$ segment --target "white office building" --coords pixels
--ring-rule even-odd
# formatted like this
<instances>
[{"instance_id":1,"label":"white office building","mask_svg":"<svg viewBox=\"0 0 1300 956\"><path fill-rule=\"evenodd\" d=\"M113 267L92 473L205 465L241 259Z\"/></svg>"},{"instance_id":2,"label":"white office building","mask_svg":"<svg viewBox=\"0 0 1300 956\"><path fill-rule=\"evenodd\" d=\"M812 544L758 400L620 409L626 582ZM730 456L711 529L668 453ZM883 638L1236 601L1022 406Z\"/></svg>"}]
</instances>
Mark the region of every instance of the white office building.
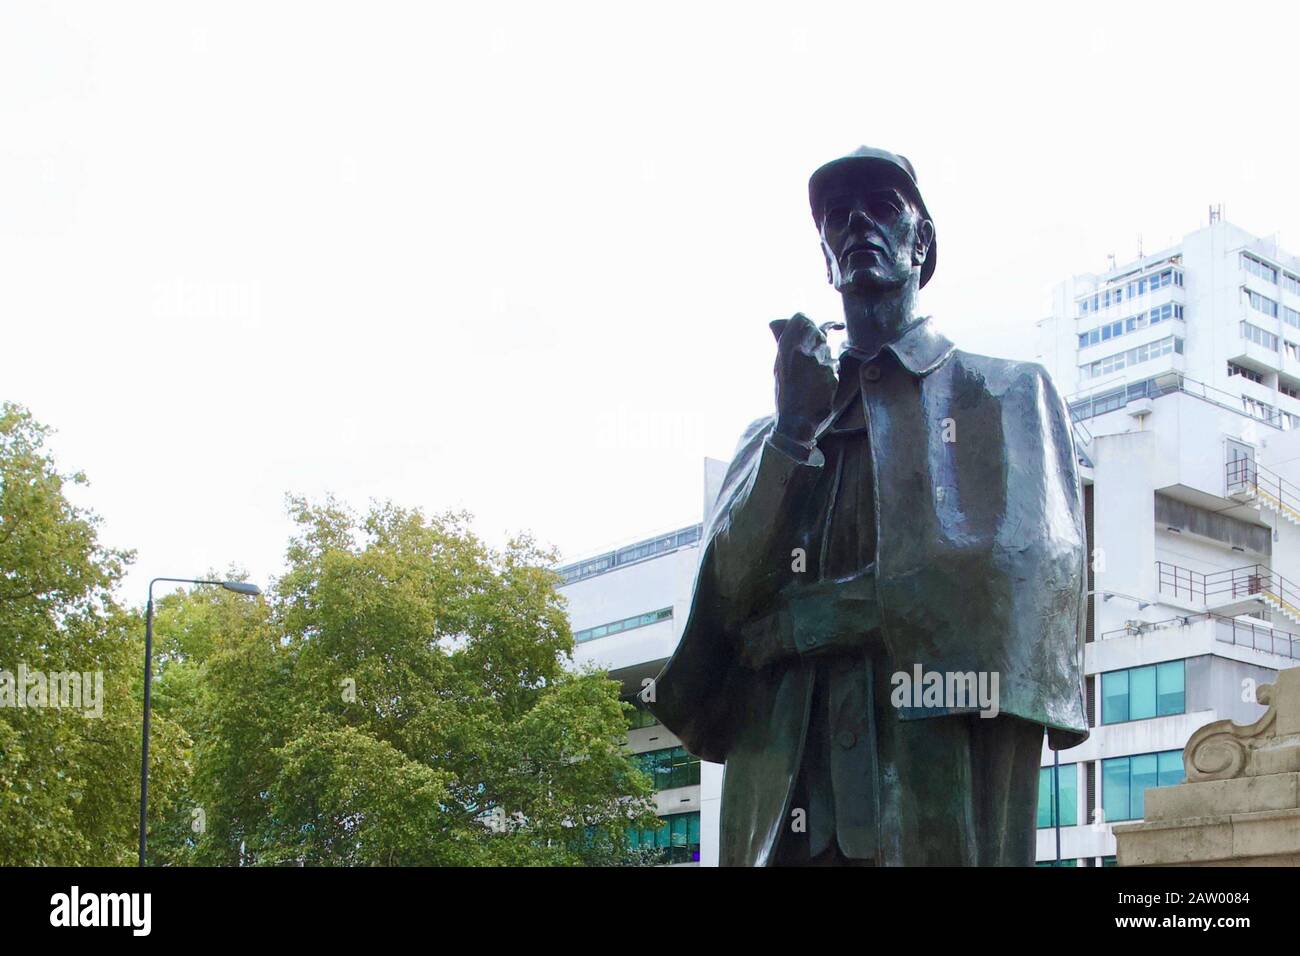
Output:
<instances>
[{"instance_id":1,"label":"white office building","mask_svg":"<svg viewBox=\"0 0 1300 956\"><path fill-rule=\"evenodd\" d=\"M1076 276L1054 289L1052 316L1039 322L1039 355L1071 407L1083 474L1092 560L1085 667L1091 736L1085 745L1060 753L1060 857L1066 866L1112 862L1116 846L1108 823L1141 818L1145 789L1183 780L1182 748L1194 729L1217 719L1251 722L1263 713L1252 692L1280 669L1300 665L1300 484L1300 341L1300 262L1278 247L1219 220L1172 247L1106 272ZM1038 860L1056 860L1057 829L1053 826L1051 754L1045 750L1040 801Z\"/></svg>"},{"instance_id":2,"label":"white office building","mask_svg":"<svg viewBox=\"0 0 1300 956\"><path fill-rule=\"evenodd\" d=\"M1253 722L1265 709L1254 702L1254 687L1285 667L1300 666L1300 428L1300 293L1300 261L1222 220L1185 237L1181 244L1101 274L1078 275L1055 288L1052 316L1039 322L1039 357L1072 407L1083 480L1091 560L1085 670L1091 737L1081 746L1055 754L1043 746L1037 858L1043 864L1104 866L1114 861L1115 843L1109 824L1141 818L1145 790L1183 780L1182 748L1194 730L1217 719ZM629 701L666 662L684 629L699 554L700 524L694 524L562 567L579 663L595 662L621 680ZM667 863L716 865L721 766L695 761L673 735L646 714L629 730L629 745L654 777L663 830L636 836L661 848ZM704 511L710 510L725 464L706 461Z\"/></svg>"},{"instance_id":3,"label":"white office building","mask_svg":"<svg viewBox=\"0 0 1300 956\"><path fill-rule=\"evenodd\" d=\"M560 571L576 644L575 664L595 663L622 682L624 699L639 706L638 693L659 673L679 641L690 606L703 524L697 522L565 565ZM637 834L634 839L660 847L667 865L717 865L722 765L701 762L686 752L680 741L640 705L628 735L628 745L655 782L657 811L665 825L658 831ZM707 513L719 490L726 463L705 459L703 515Z\"/></svg>"}]
</instances>

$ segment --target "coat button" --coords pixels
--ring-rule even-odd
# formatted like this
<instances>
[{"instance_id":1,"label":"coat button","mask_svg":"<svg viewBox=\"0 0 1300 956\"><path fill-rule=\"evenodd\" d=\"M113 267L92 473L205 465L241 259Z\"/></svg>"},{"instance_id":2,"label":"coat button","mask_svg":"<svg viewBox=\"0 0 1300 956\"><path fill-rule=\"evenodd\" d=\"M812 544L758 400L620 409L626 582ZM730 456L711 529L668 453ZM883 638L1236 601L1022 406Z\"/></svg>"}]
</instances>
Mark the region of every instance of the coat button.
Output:
<instances>
[{"instance_id":1,"label":"coat button","mask_svg":"<svg viewBox=\"0 0 1300 956\"><path fill-rule=\"evenodd\" d=\"M881 371L878 365L872 364L865 367L863 374L864 378L869 382L875 382L879 380L881 376Z\"/></svg>"},{"instance_id":2,"label":"coat button","mask_svg":"<svg viewBox=\"0 0 1300 956\"><path fill-rule=\"evenodd\" d=\"M839 733L837 740L840 746L845 749L849 749L853 747L857 741L857 735L853 732L848 730L844 730Z\"/></svg>"}]
</instances>

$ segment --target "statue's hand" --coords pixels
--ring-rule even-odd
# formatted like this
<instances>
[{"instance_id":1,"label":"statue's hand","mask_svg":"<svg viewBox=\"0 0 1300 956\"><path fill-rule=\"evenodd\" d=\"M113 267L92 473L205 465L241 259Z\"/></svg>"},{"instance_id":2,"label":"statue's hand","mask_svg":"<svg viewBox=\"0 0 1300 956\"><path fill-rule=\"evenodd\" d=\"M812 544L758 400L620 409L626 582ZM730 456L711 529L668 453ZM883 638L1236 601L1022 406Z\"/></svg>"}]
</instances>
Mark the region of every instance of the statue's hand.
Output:
<instances>
[{"instance_id":1,"label":"statue's hand","mask_svg":"<svg viewBox=\"0 0 1300 956\"><path fill-rule=\"evenodd\" d=\"M786 438L810 448L817 428L830 413L837 383L833 362L825 335L813 322L801 313L797 313L788 320L776 320L769 324L777 341L777 355L774 368L776 401L775 431Z\"/></svg>"}]
</instances>

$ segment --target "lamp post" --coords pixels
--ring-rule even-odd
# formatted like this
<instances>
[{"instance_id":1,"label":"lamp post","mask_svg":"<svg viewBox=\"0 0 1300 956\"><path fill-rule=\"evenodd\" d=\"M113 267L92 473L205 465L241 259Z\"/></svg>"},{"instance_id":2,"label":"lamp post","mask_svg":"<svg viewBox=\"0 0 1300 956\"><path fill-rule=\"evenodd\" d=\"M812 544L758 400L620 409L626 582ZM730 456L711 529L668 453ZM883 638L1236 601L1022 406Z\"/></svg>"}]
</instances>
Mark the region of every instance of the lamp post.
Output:
<instances>
[{"instance_id":1,"label":"lamp post","mask_svg":"<svg viewBox=\"0 0 1300 956\"><path fill-rule=\"evenodd\" d=\"M231 592L253 596L261 595L260 589L254 584L229 580L224 581L159 577L149 582L146 616L146 637L144 673L141 780L138 866L145 867L146 842L147 802L149 743L151 707L153 599L152 590L155 583L162 582L217 585Z\"/></svg>"}]
</instances>

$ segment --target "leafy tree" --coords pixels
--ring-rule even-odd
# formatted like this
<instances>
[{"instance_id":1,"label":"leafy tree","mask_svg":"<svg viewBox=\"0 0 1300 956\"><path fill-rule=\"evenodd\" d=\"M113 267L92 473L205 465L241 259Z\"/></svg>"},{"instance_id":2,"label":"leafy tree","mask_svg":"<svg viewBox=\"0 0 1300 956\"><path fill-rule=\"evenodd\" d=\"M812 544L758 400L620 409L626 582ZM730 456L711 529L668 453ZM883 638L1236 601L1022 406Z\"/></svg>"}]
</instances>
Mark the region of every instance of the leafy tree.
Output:
<instances>
[{"instance_id":1,"label":"leafy tree","mask_svg":"<svg viewBox=\"0 0 1300 956\"><path fill-rule=\"evenodd\" d=\"M163 659L157 707L191 732L194 742L194 779L154 841L161 861L178 863L516 865L640 863L623 838L627 826L655 826L649 783L622 750L626 725L616 683L597 673L571 673L572 638L549 565L554 558L523 537L494 552L474 536L463 513L431 517L389 504L374 507L360 519L338 504L290 500L299 531L288 546L288 570L266 603L251 603L211 588L161 601L156 629ZM202 813L203 833L194 833L194 810Z\"/></svg>"},{"instance_id":2,"label":"leafy tree","mask_svg":"<svg viewBox=\"0 0 1300 956\"><path fill-rule=\"evenodd\" d=\"M570 671L573 643L548 554L523 537L493 551L474 536L463 513L427 517L418 511L380 504L359 517L337 504L290 500L298 531L288 545L288 570L265 600L250 600L210 586L161 596L156 602L153 714L150 753L150 862L157 864L454 865L636 864L646 859L626 846L625 829L655 827L648 780L623 751L626 726L617 684L599 673ZM85 484L84 475L59 473L46 447L49 431L18 405L0 405L0 673L0 712L0 864L133 864L136 852L144 621L115 603L114 592L132 555L100 544L97 517L68 500L68 486ZM59 707L12 707L19 665L31 672L101 675L103 691L96 717Z\"/></svg>"},{"instance_id":3,"label":"leafy tree","mask_svg":"<svg viewBox=\"0 0 1300 956\"><path fill-rule=\"evenodd\" d=\"M134 859L138 814L142 622L116 605L112 592L131 554L104 547L98 540L98 517L68 501L67 487L86 484L84 475L59 473L45 445L50 432L21 407L7 402L0 407L0 672L0 761L0 865L109 865L129 863ZM88 688L103 682L97 717L84 711L52 706L17 706L16 696L31 689L16 684L20 667L30 675L89 674ZM151 795L164 806L179 789L187 775L184 731L164 718L154 723L151 750Z\"/></svg>"}]
</instances>

